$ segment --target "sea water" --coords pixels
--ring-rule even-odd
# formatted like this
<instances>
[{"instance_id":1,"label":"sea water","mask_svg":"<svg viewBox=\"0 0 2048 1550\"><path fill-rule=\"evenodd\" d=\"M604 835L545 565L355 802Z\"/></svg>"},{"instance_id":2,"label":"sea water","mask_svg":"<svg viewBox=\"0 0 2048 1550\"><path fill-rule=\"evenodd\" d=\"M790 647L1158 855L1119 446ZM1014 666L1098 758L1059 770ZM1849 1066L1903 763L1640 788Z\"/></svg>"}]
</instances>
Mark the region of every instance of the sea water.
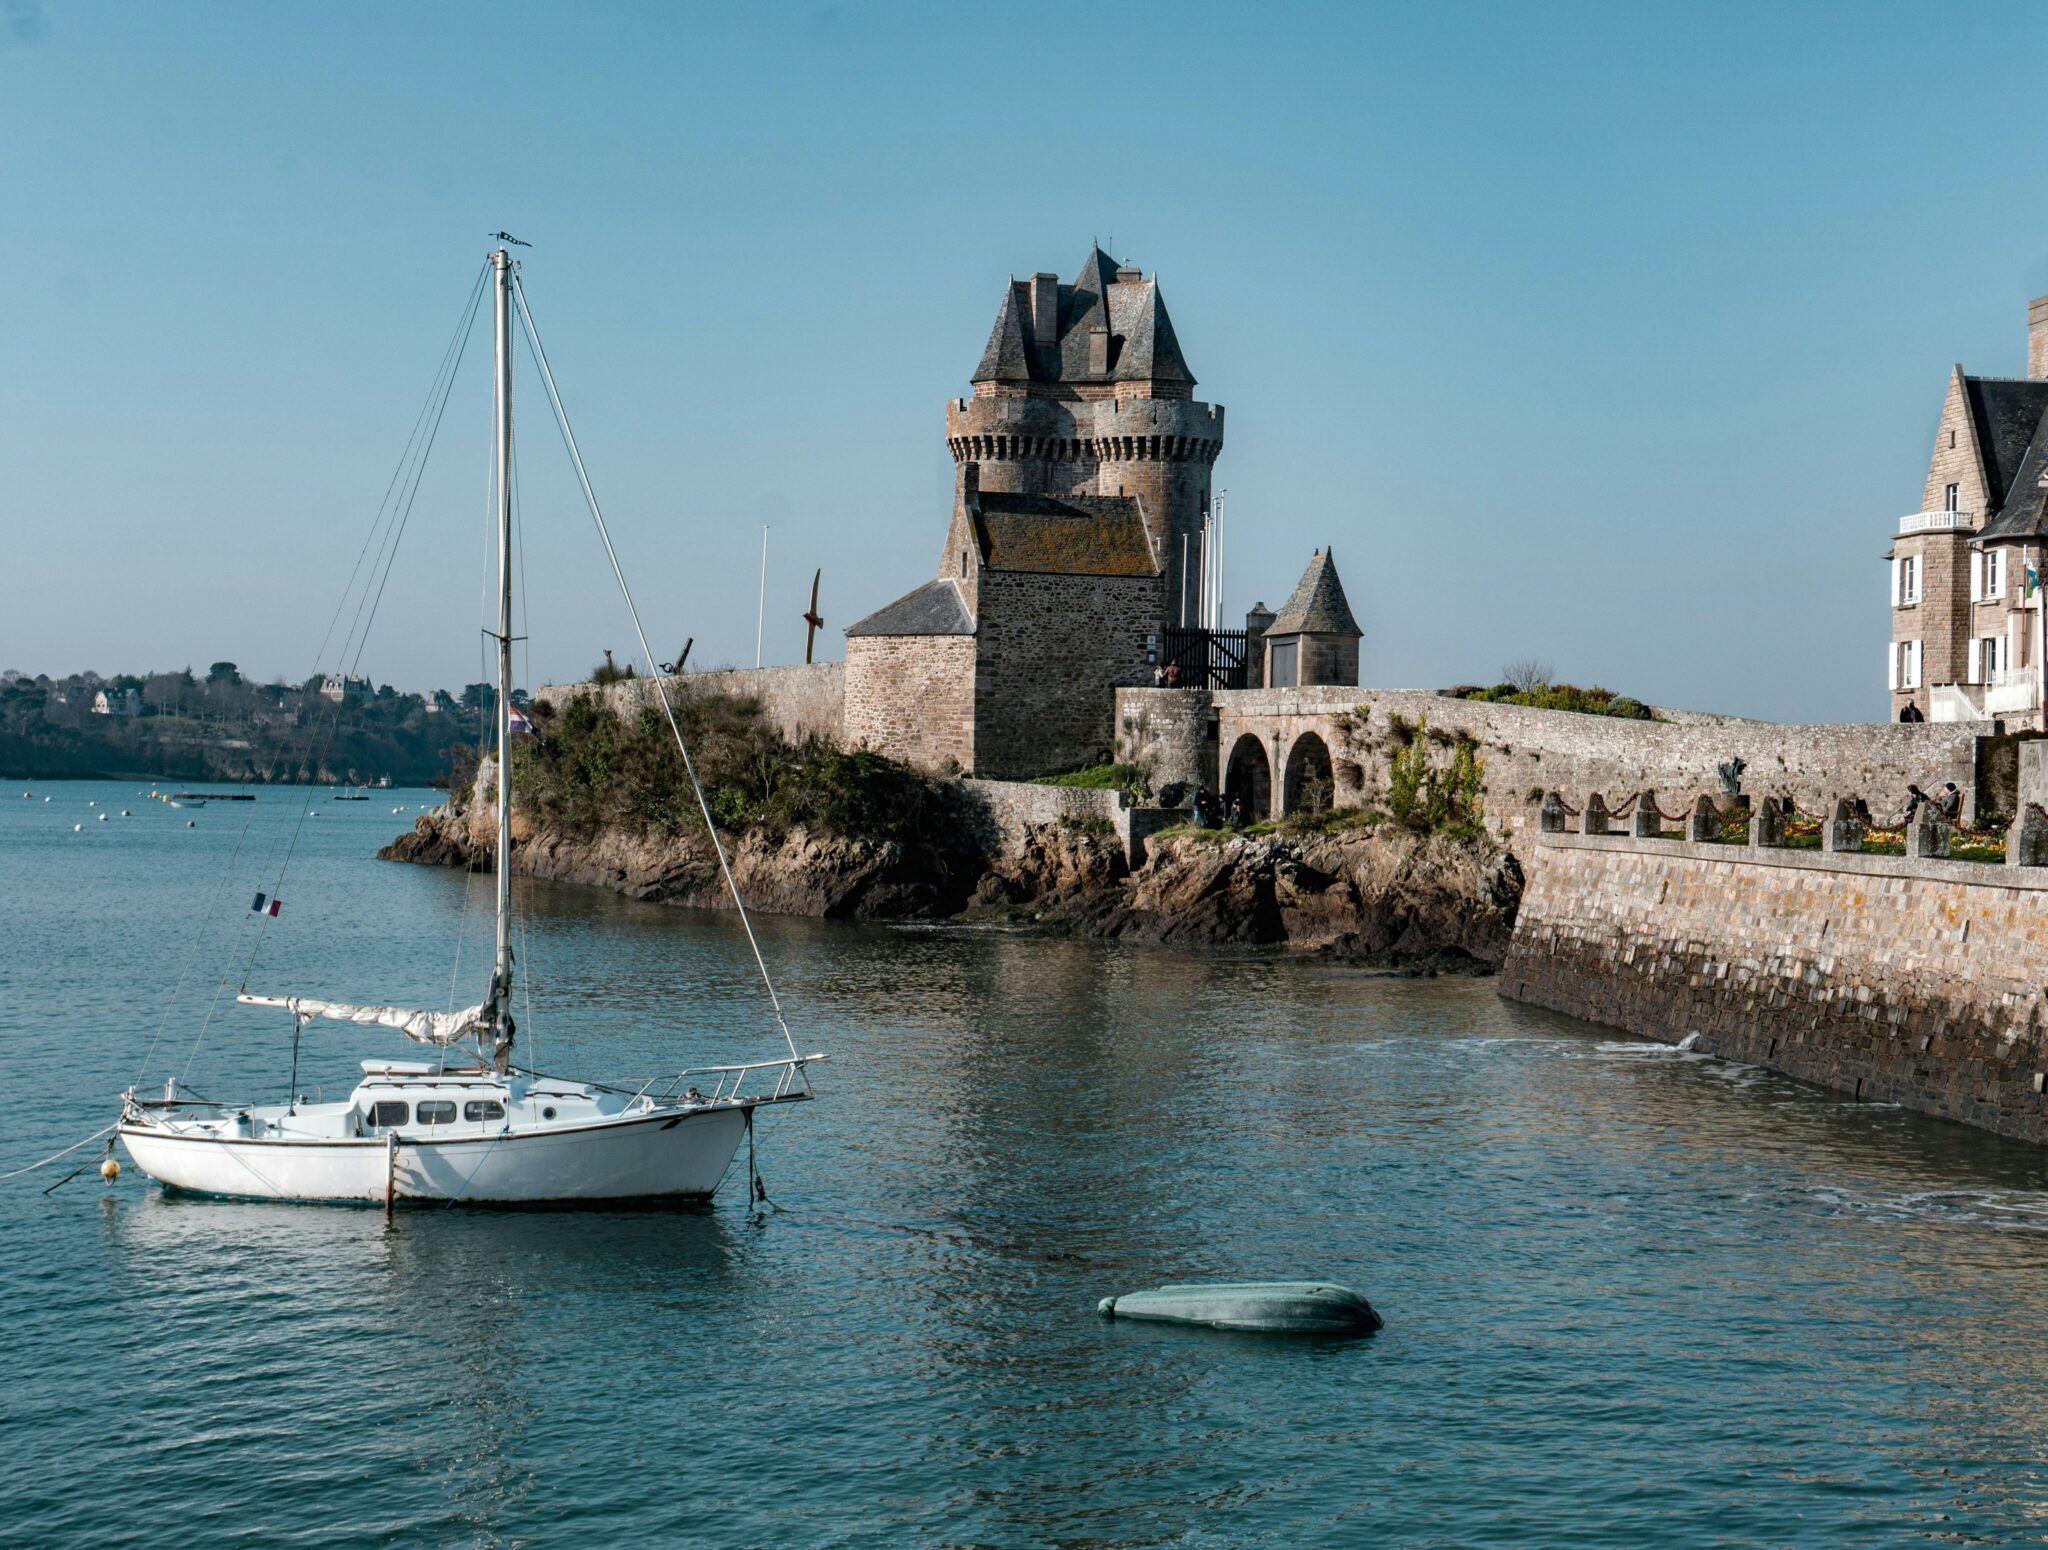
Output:
<instances>
[{"instance_id":1,"label":"sea water","mask_svg":"<svg viewBox=\"0 0 2048 1550\"><path fill-rule=\"evenodd\" d=\"M1491 980L1390 978L1339 964L1095 945L994 929L866 927L764 917L756 923L801 1048L827 1051L815 1102L763 1115L756 1160L771 1206L750 1211L744 1165L712 1208L563 1212L298 1207L169 1196L129 1167L111 1189L87 1172L43 1194L96 1146L0 1189L0 1541L10 1546L889 1546L1812 1545L2035 1541L2048 1524L2048 1177L2035 1150L1501 1002ZM280 1100L290 1079L290 1020L232 1004L235 987L445 1007L475 1000L489 968L489 879L371 859L432 794L263 791L258 802L172 810L132 783L22 782L0 794L0 1170L30 1162L110 1122L122 1087L180 1075L206 1095ZM610 1079L776 1054L781 1046L734 918L519 881L523 1054L551 1071ZM1101 1295L1194 1278L1331 1278L1363 1290L1387 1320L1372 1339L1306 1342L1110 1322L1093 1311ZM337 1097L363 1057L409 1054L393 1034L323 1023L305 1033L298 1089ZM249 910L259 889L284 901L275 920Z\"/></svg>"}]
</instances>

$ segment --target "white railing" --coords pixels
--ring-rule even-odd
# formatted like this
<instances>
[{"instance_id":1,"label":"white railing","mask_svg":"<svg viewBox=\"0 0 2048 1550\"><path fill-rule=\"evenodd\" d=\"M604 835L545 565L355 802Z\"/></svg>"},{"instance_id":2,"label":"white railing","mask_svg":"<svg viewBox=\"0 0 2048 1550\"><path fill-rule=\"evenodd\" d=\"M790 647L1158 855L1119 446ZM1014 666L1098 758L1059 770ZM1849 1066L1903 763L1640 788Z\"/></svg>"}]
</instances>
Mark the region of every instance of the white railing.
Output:
<instances>
[{"instance_id":1,"label":"white railing","mask_svg":"<svg viewBox=\"0 0 2048 1550\"><path fill-rule=\"evenodd\" d=\"M716 1104L739 1101L742 1097L777 1101L793 1095L799 1083L807 1096L811 1091L807 1065L829 1058L822 1052L806 1056L734 1065L716 1065L689 1069L675 1075L657 1095L650 1091L661 1078L648 1078L627 1102L648 1106L679 1101L676 1092L691 1078L715 1077L713 1093L704 1095L693 1082L685 1091L680 1102ZM763 1071L777 1071L777 1078L768 1092L742 1093L749 1074Z\"/></svg>"},{"instance_id":2,"label":"white railing","mask_svg":"<svg viewBox=\"0 0 2048 1550\"><path fill-rule=\"evenodd\" d=\"M1925 531L1946 530L1974 531L1976 527L1975 513L1966 511L1934 510L1908 515L1900 519L1898 531L1902 535Z\"/></svg>"}]
</instances>

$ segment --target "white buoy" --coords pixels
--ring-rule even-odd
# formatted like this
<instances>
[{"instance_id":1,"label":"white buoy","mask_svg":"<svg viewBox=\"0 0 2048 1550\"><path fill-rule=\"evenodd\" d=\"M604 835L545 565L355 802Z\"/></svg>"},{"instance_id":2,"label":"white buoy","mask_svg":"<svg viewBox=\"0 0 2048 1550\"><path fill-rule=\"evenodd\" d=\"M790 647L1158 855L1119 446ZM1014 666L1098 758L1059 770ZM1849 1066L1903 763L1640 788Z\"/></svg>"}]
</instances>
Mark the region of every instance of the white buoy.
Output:
<instances>
[{"instance_id":1,"label":"white buoy","mask_svg":"<svg viewBox=\"0 0 2048 1550\"><path fill-rule=\"evenodd\" d=\"M74 823L74 833L82 832L82 823Z\"/></svg>"},{"instance_id":2,"label":"white buoy","mask_svg":"<svg viewBox=\"0 0 2048 1550\"><path fill-rule=\"evenodd\" d=\"M186 824L187 828L197 827L195 821L188 820Z\"/></svg>"},{"instance_id":3,"label":"white buoy","mask_svg":"<svg viewBox=\"0 0 2048 1550\"><path fill-rule=\"evenodd\" d=\"M97 815L97 820L101 822L107 821L108 815L104 812L102 812Z\"/></svg>"},{"instance_id":4,"label":"white buoy","mask_svg":"<svg viewBox=\"0 0 2048 1550\"><path fill-rule=\"evenodd\" d=\"M44 803L48 803L51 799L48 795L43 798Z\"/></svg>"},{"instance_id":5,"label":"white buoy","mask_svg":"<svg viewBox=\"0 0 2048 1550\"><path fill-rule=\"evenodd\" d=\"M125 818L131 816L132 816L129 810L123 809L120 815Z\"/></svg>"}]
</instances>

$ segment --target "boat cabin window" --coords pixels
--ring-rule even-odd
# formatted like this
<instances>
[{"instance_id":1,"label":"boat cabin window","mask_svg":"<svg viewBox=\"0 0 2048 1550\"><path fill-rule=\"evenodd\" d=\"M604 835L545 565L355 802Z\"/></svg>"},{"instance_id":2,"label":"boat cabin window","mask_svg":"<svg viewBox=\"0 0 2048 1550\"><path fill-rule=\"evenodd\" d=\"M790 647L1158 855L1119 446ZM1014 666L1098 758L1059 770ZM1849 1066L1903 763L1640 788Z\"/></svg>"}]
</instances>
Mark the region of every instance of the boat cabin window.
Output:
<instances>
[{"instance_id":1,"label":"boat cabin window","mask_svg":"<svg viewBox=\"0 0 2048 1550\"><path fill-rule=\"evenodd\" d=\"M405 1125L408 1117L408 1105L402 1101L379 1101L371 1106L368 1122L371 1127L380 1128Z\"/></svg>"},{"instance_id":2,"label":"boat cabin window","mask_svg":"<svg viewBox=\"0 0 2048 1550\"><path fill-rule=\"evenodd\" d=\"M421 1101L416 1106L416 1114L418 1123L425 1125L449 1124L454 1122L456 1114L456 1104L451 1101Z\"/></svg>"},{"instance_id":3,"label":"boat cabin window","mask_svg":"<svg viewBox=\"0 0 2048 1550\"><path fill-rule=\"evenodd\" d=\"M471 1100L464 1103L464 1120L472 1122L490 1120L502 1120L505 1116L505 1109L501 1102L494 1100Z\"/></svg>"}]
</instances>

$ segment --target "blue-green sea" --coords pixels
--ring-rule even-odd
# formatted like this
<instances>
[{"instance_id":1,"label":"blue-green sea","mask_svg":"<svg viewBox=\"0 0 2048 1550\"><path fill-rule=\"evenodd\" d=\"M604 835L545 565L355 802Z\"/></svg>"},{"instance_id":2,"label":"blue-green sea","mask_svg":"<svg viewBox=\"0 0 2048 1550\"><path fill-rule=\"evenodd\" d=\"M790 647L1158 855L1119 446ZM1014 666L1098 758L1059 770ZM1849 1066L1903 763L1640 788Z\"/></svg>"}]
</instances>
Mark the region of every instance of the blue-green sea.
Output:
<instances>
[{"instance_id":1,"label":"blue-green sea","mask_svg":"<svg viewBox=\"0 0 2048 1550\"><path fill-rule=\"evenodd\" d=\"M1094 945L991 929L863 927L768 917L758 927L802 1046L827 1051L816 1102L764 1115L757 1161L772 1208L750 1211L742 1172L710 1208L542 1213L289 1207L166 1196L130 1167L112 1188L88 1171L43 1194L97 1146L0 1188L0 1544L23 1547L360 1546L1796 1546L2027 1543L2048 1536L2048 1166L2036 1151L1501 1002L1489 980L1387 978L1342 965ZM371 859L432 794L264 792L257 802L171 810L131 783L23 783L0 789L0 1171L30 1162L111 1122L120 1089L180 1074L208 1095L280 1099L289 1083L289 1021L231 1004L235 986L443 1007L476 999L487 968L487 880ZM525 1056L551 1071L606 1079L775 1053L780 1048L734 919L520 881ZM1304 1342L1105 1322L1097 1298L1174 1279L1312 1277L1358 1286L1387 1320L1372 1339ZM300 1089L344 1092L363 1056L405 1054L394 1035L328 1024L306 1037ZM248 908L259 888L285 901L268 924Z\"/></svg>"}]
</instances>

